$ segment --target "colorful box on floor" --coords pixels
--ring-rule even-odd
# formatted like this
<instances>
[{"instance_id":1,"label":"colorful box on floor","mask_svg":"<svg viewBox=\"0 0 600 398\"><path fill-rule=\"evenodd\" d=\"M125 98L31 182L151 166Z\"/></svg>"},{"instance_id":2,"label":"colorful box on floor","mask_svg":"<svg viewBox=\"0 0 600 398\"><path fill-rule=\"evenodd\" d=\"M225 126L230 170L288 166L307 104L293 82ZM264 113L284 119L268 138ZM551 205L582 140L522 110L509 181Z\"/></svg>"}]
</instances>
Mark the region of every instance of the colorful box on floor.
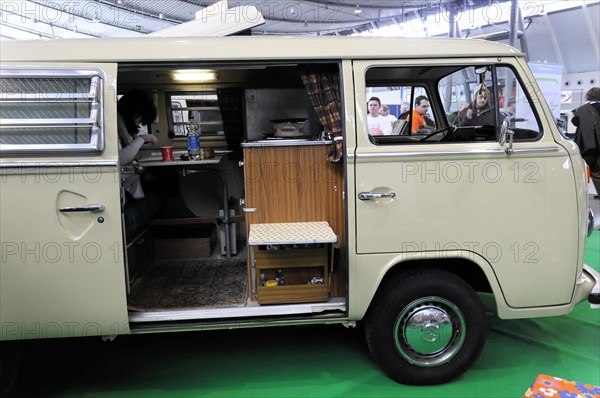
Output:
<instances>
[{"instance_id":1,"label":"colorful box on floor","mask_svg":"<svg viewBox=\"0 0 600 398\"><path fill-rule=\"evenodd\" d=\"M546 375L538 375L533 384L526 392L523 396L525 398L549 398L553 397L560 398L600 398L600 386L596 386L579 382L566 380L556 377Z\"/></svg>"}]
</instances>

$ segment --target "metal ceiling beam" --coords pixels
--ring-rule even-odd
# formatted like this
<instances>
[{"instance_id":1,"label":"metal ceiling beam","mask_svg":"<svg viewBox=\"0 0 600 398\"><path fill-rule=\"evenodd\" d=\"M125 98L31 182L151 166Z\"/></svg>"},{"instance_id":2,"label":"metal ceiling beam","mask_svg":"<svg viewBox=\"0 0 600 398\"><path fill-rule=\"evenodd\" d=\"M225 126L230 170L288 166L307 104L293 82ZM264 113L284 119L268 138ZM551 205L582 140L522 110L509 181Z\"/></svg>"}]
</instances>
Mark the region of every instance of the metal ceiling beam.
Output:
<instances>
[{"instance_id":1,"label":"metal ceiling beam","mask_svg":"<svg viewBox=\"0 0 600 398\"><path fill-rule=\"evenodd\" d=\"M301 0L297 3L305 3L314 4L324 8L327 7L333 8L333 9L341 7L347 8L352 10L352 14L357 4L361 6L359 8L368 10L370 9L374 10L381 9L390 9L390 10L402 8L406 3L401 1L395 1L396 5L372 5L365 0L360 1L353 1L347 4L339 1L328 1L324 2L315 0ZM411 2L413 1L407 3L415 5L411 8L421 8L428 3L424 0L423 1ZM435 1L436 4L442 3L442 1Z\"/></svg>"},{"instance_id":2,"label":"metal ceiling beam","mask_svg":"<svg viewBox=\"0 0 600 398\"><path fill-rule=\"evenodd\" d=\"M8 23L3 23L3 25L15 30L23 32L39 37L44 37L50 39L54 39L53 35L43 32L32 30ZM1 35L5 37L7 36Z\"/></svg>"},{"instance_id":3,"label":"metal ceiling beam","mask_svg":"<svg viewBox=\"0 0 600 398\"><path fill-rule=\"evenodd\" d=\"M61 13L85 20L81 22L98 24L115 29L119 29L132 32L139 32L135 25L133 28L126 24L116 24L114 20L109 18L94 20L88 15L76 12L77 8L73 6L78 2L67 2L66 5L70 8L61 9L56 7L62 4L54 1L26 0L29 2L45 9L52 10L57 13ZM121 12L129 14L131 16L141 16L146 18L154 18L150 14L136 11L101 0L94 0L94 2L89 4L98 3L105 7L112 8ZM67 25L61 24L53 23L54 26L59 26L65 29L72 30ZM92 34L88 31L88 35L95 37L103 37L100 35ZM81 10L89 10L89 8L81 7ZM78 27L78 32L85 30ZM123 20L128 20L128 17L124 17ZM160 20L157 16L154 19ZM102 12L100 16L105 15Z\"/></svg>"},{"instance_id":4,"label":"metal ceiling beam","mask_svg":"<svg viewBox=\"0 0 600 398\"><path fill-rule=\"evenodd\" d=\"M584 14L584 18L589 35L589 37L593 45L591 47L595 54L596 60L596 64L600 64L600 42L596 33L595 33L593 24L591 18L591 13L589 9L585 0L583 0L582 10Z\"/></svg>"},{"instance_id":5,"label":"metal ceiling beam","mask_svg":"<svg viewBox=\"0 0 600 398\"><path fill-rule=\"evenodd\" d=\"M541 20L544 25L545 29L548 33L552 47L557 58L558 64L566 65L565 60L560 47L556 34L555 30L550 19L551 18L541 18Z\"/></svg>"},{"instance_id":6,"label":"metal ceiling beam","mask_svg":"<svg viewBox=\"0 0 600 398\"><path fill-rule=\"evenodd\" d=\"M525 27L522 15L522 11L519 7L518 18L518 28L520 32L524 32L520 38L521 50L525 55L526 62L527 61L529 61L529 51L526 32L527 28Z\"/></svg>"},{"instance_id":7,"label":"metal ceiling beam","mask_svg":"<svg viewBox=\"0 0 600 398\"><path fill-rule=\"evenodd\" d=\"M510 11L511 11L509 22L509 43L512 47L516 47L517 42L518 18L519 9L518 0L511 0L511 7Z\"/></svg>"},{"instance_id":8,"label":"metal ceiling beam","mask_svg":"<svg viewBox=\"0 0 600 398\"><path fill-rule=\"evenodd\" d=\"M457 18L457 9L453 7L450 7L447 9L449 13L449 22L448 37L455 38L460 37L460 30Z\"/></svg>"},{"instance_id":9,"label":"metal ceiling beam","mask_svg":"<svg viewBox=\"0 0 600 398\"><path fill-rule=\"evenodd\" d=\"M154 14L142 11L143 10L135 10L127 7L127 6L118 4L113 1L107 0L95 0L96 2L104 5L108 7L127 12L135 15L139 15L143 16L147 18L152 18L157 20L171 22L175 24L179 24L188 21L180 19L166 16L165 16L168 11L166 10L162 13L164 18L160 18L159 14Z\"/></svg>"},{"instance_id":10,"label":"metal ceiling beam","mask_svg":"<svg viewBox=\"0 0 600 398\"><path fill-rule=\"evenodd\" d=\"M57 23L50 23L42 19L35 19L27 15L19 13L3 8L1 8L2 13L6 13L18 17L23 21L26 20L38 25L48 27L51 33L43 32L40 29L36 30L10 23L6 21L2 21L2 25L10 27L17 30L45 37L51 39L57 38L54 32L54 28L58 28L67 31L73 32L90 37L101 37L81 29L74 30L71 26ZM32 2L36 5L38 3ZM57 36L60 38L63 36Z\"/></svg>"}]
</instances>

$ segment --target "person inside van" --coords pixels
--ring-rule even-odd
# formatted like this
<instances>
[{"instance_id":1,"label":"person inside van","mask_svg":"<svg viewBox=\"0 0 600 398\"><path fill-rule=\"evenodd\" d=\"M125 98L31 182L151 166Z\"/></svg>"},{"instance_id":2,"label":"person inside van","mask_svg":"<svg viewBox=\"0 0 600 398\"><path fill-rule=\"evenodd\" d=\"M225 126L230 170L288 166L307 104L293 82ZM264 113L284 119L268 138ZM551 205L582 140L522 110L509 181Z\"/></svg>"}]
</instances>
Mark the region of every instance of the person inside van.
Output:
<instances>
[{"instance_id":1,"label":"person inside van","mask_svg":"<svg viewBox=\"0 0 600 398\"><path fill-rule=\"evenodd\" d=\"M157 137L150 133L150 126L157 116L157 110L152 93L137 89L126 92L119 100L117 106L118 115L117 119L119 139L119 162L121 166L121 178L125 194L125 221L128 237L131 231L135 231L161 210L163 216L178 218L196 217L194 213L188 208L180 192L177 169L169 167L155 168L151 171L138 167L135 158L142 146L146 143L154 145L158 143ZM147 133L140 133L140 125L148 126Z\"/></svg>"},{"instance_id":2,"label":"person inside van","mask_svg":"<svg viewBox=\"0 0 600 398\"><path fill-rule=\"evenodd\" d=\"M398 120L393 114L390 114L389 106L385 104L382 104L380 109L379 112L380 116L386 120L392 125Z\"/></svg>"},{"instance_id":3,"label":"person inside van","mask_svg":"<svg viewBox=\"0 0 600 398\"><path fill-rule=\"evenodd\" d=\"M407 102L402 102L400 109L400 113L401 115L409 111L410 107L409 103Z\"/></svg>"},{"instance_id":4,"label":"person inside van","mask_svg":"<svg viewBox=\"0 0 600 398\"><path fill-rule=\"evenodd\" d=\"M462 111L468 108L470 104L469 103L465 101L461 101L458 106L458 110L454 112L451 113L447 116L449 124L454 125L458 124L459 120L459 116Z\"/></svg>"},{"instance_id":5,"label":"person inside van","mask_svg":"<svg viewBox=\"0 0 600 398\"><path fill-rule=\"evenodd\" d=\"M152 95L142 90L132 90L125 93L119 100L117 104L117 127L119 139L119 160L122 185L124 192L124 215L126 238L129 241L135 238L151 221L161 208L161 199L159 194L155 192L145 193L142 187L141 170L137 165L135 158L144 143L157 144L158 140L156 136L149 133L149 127L144 135L141 131L140 125L149 126L156 118L157 112Z\"/></svg>"},{"instance_id":6,"label":"person inside van","mask_svg":"<svg viewBox=\"0 0 600 398\"><path fill-rule=\"evenodd\" d=\"M124 94L119 100L117 106L118 115L117 118L117 123L119 138L119 162L121 166L123 186L127 194L136 199L140 199L144 198L144 194L139 173L137 173L134 167L134 160L141 147L146 143L157 144L158 140L156 136L150 133L144 134L139 134L139 126L144 125L149 126L156 118L157 112L152 95L141 90L131 90Z\"/></svg>"},{"instance_id":7,"label":"person inside van","mask_svg":"<svg viewBox=\"0 0 600 398\"><path fill-rule=\"evenodd\" d=\"M421 95L416 97L415 102L415 107L412 112L406 119L411 121L411 134L428 134L434 130L433 122L429 117L428 113L430 105L428 98L425 96Z\"/></svg>"},{"instance_id":8,"label":"person inside van","mask_svg":"<svg viewBox=\"0 0 600 398\"><path fill-rule=\"evenodd\" d=\"M460 125L465 126L472 126L495 125L495 113L493 108L490 103L490 94L486 87L482 87L477 92L475 101L471 104L459 114Z\"/></svg>"},{"instance_id":9,"label":"person inside van","mask_svg":"<svg viewBox=\"0 0 600 398\"><path fill-rule=\"evenodd\" d=\"M373 136L388 135L392 135L392 125L390 121L386 118L380 115L381 102L378 97L371 97L368 102L368 109L367 122L369 134Z\"/></svg>"}]
</instances>

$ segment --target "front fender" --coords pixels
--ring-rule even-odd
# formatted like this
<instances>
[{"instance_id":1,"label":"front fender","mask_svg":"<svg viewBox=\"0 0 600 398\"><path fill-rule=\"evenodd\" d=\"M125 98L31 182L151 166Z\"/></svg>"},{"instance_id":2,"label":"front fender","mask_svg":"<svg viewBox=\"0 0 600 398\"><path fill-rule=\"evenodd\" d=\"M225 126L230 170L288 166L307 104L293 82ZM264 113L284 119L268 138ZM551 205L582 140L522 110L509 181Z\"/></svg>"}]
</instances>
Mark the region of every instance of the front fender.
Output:
<instances>
[{"instance_id":1,"label":"front fender","mask_svg":"<svg viewBox=\"0 0 600 398\"><path fill-rule=\"evenodd\" d=\"M465 250L449 250L442 253L436 251L412 252L385 254L379 254L357 255L350 259L350 270L349 286L350 290L349 305L349 320L361 320L366 313L372 300L385 278L392 269L397 270L416 261L425 262L433 267L437 264L452 272L452 267L447 267L447 262L443 264L444 260L460 259L471 262L482 271L490 286L496 300L499 314L507 312L508 306L495 274L490 264L479 254Z\"/></svg>"}]
</instances>

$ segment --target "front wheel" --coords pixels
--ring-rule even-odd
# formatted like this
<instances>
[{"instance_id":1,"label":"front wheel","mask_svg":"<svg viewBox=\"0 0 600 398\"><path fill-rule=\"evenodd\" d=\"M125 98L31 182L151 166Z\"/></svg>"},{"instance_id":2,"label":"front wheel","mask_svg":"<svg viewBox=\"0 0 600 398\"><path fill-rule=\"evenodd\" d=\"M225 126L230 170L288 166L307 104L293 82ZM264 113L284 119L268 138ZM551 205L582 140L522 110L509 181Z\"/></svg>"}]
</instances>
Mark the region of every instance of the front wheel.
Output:
<instances>
[{"instance_id":1,"label":"front wheel","mask_svg":"<svg viewBox=\"0 0 600 398\"><path fill-rule=\"evenodd\" d=\"M444 270L427 270L414 273L397 275L382 285L372 304L366 319L366 337L371 353L382 368L392 379L404 384L426 385L443 383L452 380L467 370L480 354L485 342L487 329L484 309L479 297L469 284L455 275Z\"/></svg>"}]
</instances>

